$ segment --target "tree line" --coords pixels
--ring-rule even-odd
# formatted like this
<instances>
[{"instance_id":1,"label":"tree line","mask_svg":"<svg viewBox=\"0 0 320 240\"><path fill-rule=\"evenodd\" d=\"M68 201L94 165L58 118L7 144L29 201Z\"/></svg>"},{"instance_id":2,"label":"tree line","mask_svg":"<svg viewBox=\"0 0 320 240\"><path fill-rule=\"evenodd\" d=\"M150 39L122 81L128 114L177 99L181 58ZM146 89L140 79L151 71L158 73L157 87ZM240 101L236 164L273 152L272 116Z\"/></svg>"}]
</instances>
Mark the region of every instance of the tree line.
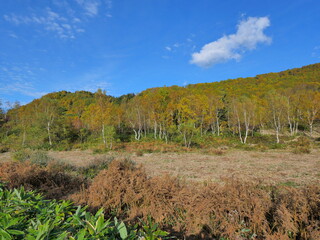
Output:
<instances>
[{"instance_id":1,"label":"tree line","mask_svg":"<svg viewBox=\"0 0 320 240\"><path fill-rule=\"evenodd\" d=\"M48 94L43 97L23 106L16 104L8 111L4 111L0 104L0 139L3 144L14 144L24 146L44 146L51 148L57 145L82 144L88 142L102 144L107 148L111 149L116 141L139 141L143 139L155 139L167 142L180 142L187 147L191 147L195 140L210 136L236 136L242 144L248 143L248 137L253 136L263 130L272 130L275 136L275 142L280 143L282 133L287 133L292 136L298 134L302 130L307 131L310 136L314 136L314 126L320 119L320 63L301 68L289 70L283 72L260 75L252 78L243 78L219 82L190 85L183 87L174 86L148 89L138 94L129 94L118 97L108 96L105 91L99 90L94 93L83 91L78 91L74 93L63 91Z\"/></svg>"}]
</instances>

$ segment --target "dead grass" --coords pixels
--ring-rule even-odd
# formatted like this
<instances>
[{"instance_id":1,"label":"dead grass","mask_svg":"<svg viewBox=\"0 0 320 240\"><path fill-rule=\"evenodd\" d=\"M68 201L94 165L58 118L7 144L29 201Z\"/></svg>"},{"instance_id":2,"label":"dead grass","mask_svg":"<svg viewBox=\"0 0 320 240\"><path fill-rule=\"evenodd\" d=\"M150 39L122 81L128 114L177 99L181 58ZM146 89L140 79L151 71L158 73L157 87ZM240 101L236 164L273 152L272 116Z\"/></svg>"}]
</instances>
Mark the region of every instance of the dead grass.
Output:
<instances>
[{"instance_id":1,"label":"dead grass","mask_svg":"<svg viewBox=\"0 0 320 240\"><path fill-rule=\"evenodd\" d=\"M72 196L73 200L80 204L86 204L96 209L104 207L109 214L120 216L130 222L136 222L138 218L146 220L149 215L164 228L180 233L180 237L187 237L187 239L218 239L222 238L235 239L315 239L320 233L319 229L320 223L320 187L314 185L298 188L274 186L264 186L259 183L230 179L226 179L223 184L214 183L200 184L187 184L173 177L163 175L150 178L141 166L136 168L129 168L120 162L114 161L107 170L103 170L93 181L89 188Z\"/></svg>"},{"instance_id":2,"label":"dead grass","mask_svg":"<svg viewBox=\"0 0 320 240\"><path fill-rule=\"evenodd\" d=\"M0 163L3 162L7 162L12 161L12 154L10 152L6 152L4 153L0 153Z\"/></svg>"},{"instance_id":3,"label":"dead grass","mask_svg":"<svg viewBox=\"0 0 320 240\"><path fill-rule=\"evenodd\" d=\"M212 150L210 152L202 153L193 153L187 152L183 153L150 153L144 152L142 156L137 156L134 151L132 154L124 152L123 153L113 152L106 154L93 154L92 151L51 151L47 153L51 158L63 161L71 164L77 167L86 167L91 164L102 158L130 158L139 164L143 164L149 176L153 176L166 174L184 179L198 182L209 181L219 182L223 177L230 176L245 180L258 180L268 184L281 184L292 183L297 186L304 185L316 181L320 181L319 168L320 170L320 150L315 149L309 154L295 154L288 150L275 150L263 152L257 151L250 151L223 149ZM9 161L10 158L9 153L0 154L0 161Z\"/></svg>"},{"instance_id":4,"label":"dead grass","mask_svg":"<svg viewBox=\"0 0 320 240\"><path fill-rule=\"evenodd\" d=\"M163 154L159 153L145 154L142 156L132 156L133 160L144 165L149 175L154 176L156 175L167 174L179 177L188 180L203 182L204 181L221 181L221 178L228 176L234 177L245 180L257 180L269 184L279 184L289 182L293 182L297 185L305 185L311 182L320 181L319 173L320 165L320 150L314 150L309 154L300 154L298 155L288 151L271 151L265 152L233 150L228 150L221 155L190 153L169 153Z\"/></svg>"},{"instance_id":5,"label":"dead grass","mask_svg":"<svg viewBox=\"0 0 320 240\"><path fill-rule=\"evenodd\" d=\"M115 145L114 150L119 152L132 153L140 152L144 153L159 152L163 153L170 152L188 152L192 151L191 149L184 147L179 144L172 143L168 144L165 143L161 141L148 141L146 142L134 142L117 144Z\"/></svg>"},{"instance_id":6,"label":"dead grass","mask_svg":"<svg viewBox=\"0 0 320 240\"><path fill-rule=\"evenodd\" d=\"M40 191L45 194L49 198L58 198L56 199L66 198L70 194L76 191L79 191L80 189L85 183L84 179L66 173L63 166L54 165L50 165L46 167L41 167L37 165L33 164L29 162L6 162L0 164L0 180L6 183L8 187L13 188L17 188L23 186L28 190L36 190Z\"/></svg>"}]
</instances>

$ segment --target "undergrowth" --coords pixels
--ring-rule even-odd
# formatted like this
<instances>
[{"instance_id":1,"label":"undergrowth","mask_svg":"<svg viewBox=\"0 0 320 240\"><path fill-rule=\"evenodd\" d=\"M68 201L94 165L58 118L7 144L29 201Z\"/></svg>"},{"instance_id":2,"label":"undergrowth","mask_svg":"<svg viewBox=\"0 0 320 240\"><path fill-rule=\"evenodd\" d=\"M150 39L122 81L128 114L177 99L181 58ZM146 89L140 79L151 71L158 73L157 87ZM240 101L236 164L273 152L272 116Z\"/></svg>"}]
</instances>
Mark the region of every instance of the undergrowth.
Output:
<instances>
[{"instance_id":1,"label":"undergrowth","mask_svg":"<svg viewBox=\"0 0 320 240\"><path fill-rule=\"evenodd\" d=\"M51 239L60 240L71 239L69 240L98 239L108 239L112 240L125 239L127 240L140 239L152 240L167 236L167 233L158 229L157 225L150 220L141 227L128 225L116 218L112 220L105 218L103 209L98 210L94 215L86 211L86 207L75 207L70 201L65 201L45 200L43 196L33 191L27 191L23 188L11 190L4 189L0 185L0 239L5 240L17 239L40 240Z\"/></svg>"},{"instance_id":2,"label":"undergrowth","mask_svg":"<svg viewBox=\"0 0 320 240\"><path fill-rule=\"evenodd\" d=\"M80 174L75 174L77 170L66 171L64 167L40 166L27 162L4 163L0 164L0 180L4 181L9 188L17 188L23 185L26 189L42 191L47 198L68 199L83 206L88 206L88 210L94 213L103 207L105 218L111 218L116 217L132 225L144 226L140 221L147 222L150 216L159 227L166 230L179 238L190 239L292 239L316 239L320 234L320 188L317 184L297 187L286 184L274 186L262 186L258 183L241 181L234 179L225 179L223 183L189 184L171 176L165 176L149 177L142 166L137 166L128 159L120 161L114 160L109 163L106 169L102 169L92 180Z\"/></svg>"},{"instance_id":3,"label":"undergrowth","mask_svg":"<svg viewBox=\"0 0 320 240\"><path fill-rule=\"evenodd\" d=\"M312 146L310 140L306 137L299 137L295 143L293 145L294 148L293 148L292 152L296 154L307 154L311 152Z\"/></svg>"}]
</instances>

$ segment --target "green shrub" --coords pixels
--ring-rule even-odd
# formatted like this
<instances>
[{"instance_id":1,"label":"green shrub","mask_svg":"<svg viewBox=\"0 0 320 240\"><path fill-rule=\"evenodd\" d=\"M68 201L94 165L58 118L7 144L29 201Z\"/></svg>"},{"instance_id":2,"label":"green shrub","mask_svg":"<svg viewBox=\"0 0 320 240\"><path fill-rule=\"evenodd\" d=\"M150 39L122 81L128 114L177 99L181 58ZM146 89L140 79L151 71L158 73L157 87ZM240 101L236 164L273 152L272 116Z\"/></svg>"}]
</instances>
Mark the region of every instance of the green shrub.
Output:
<instances>
[{"instance_id":1,"label":"green shrub","mask_svg":"<svg viewBox=\"0 0 320 240\"><path fill-rule=\"evenodd\" d=\"M270 149L285 149L288 147L284 144L280 143L274 143L270 145Z\"/></svg>"},{"instance_id":2,"label":"green shrub","mask_svg":"<svg viewBox=\"0 0 320 240\"><path fill-rule=\"evenodd\" d=\"M30 159L31 154L31 150L27 149L21 149L19 150L15 152L14 151L13 158L18 161L23 162Z\"/></svg>"},{"instance_id":3,"label":"green shrub","mask_svg":"<svg viewBox=\"0 0 320 240\"><path fill-rule=\"evenodd\" d=\"M77 170L78 173L86 177L87 178L94 178L101 170L106 169L107 169L109 165L114 159L114 157L113 156L109 156L104 155L97 157L87 166L83 167L79 167Z\"/></svg>"},{"instance_id":4,"label":"green shrub","mask_svg":"<svg viewBox=\"0 0 320 240\"><path fill-rule=\"evenodd\" d=\"M41 166L47 166L49 162L53 160L52 158L48 156L47 152L43 151L34 151L30 156L29 161L34 164Z\"/></svg>"},{"instance_id":5,"label":"green shrub","mask_svg":"<svg viewBox=\"0 0 320 240\"><path fill-rule=\"evenodd\" d=\"M29 149L22 149L18 151L17 151L13 154L13 158L18 161L22 162L29 161L34 164L36 164L40 166L47 166L49 162L53 160L51 157L49 157L46 151L38 150L33 151Z\"/></svg>"}]
</instances>

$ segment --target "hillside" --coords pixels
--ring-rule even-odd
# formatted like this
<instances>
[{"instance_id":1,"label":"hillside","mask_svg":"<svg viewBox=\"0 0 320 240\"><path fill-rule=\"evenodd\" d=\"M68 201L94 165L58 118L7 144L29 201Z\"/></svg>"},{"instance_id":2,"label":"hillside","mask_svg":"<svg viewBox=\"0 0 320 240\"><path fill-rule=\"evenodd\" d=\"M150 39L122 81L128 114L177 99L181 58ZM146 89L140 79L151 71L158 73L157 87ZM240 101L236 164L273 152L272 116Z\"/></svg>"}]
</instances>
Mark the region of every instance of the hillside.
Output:
<instances>
[{"instance_id":1,"label":"hillside","mask_svg":"<svg viewBox=\"0 0 320 240\"><path fill-rule=\"evenodd\" d=\"M41 147L50 148L65 146L71 147L85 144L102 145L106 148L113 148L115 142L139 141L143 139L154 139L166 142L173 142L180 143L188 148L194 145L198 145L209 136L237 136L241 143L246 143L247 139L264 129L273 129L276 142L280 143L280 134L287 133L293 136L302 131L308 131L310 136L314 136L314 126L320 118L320 63L299 68L292 69L276 73L261 74L254 77L233 79L219 82L194 84L183 87L176 86L152 88L135 95L129 94L118 97L113 97L100 90L95 93L83 91L72 92L62 91L48 94L24 106L17 106L5 114L2 110L0 123L2 144L10 147L19 145L33 147Z\"/></svg>"},{"instance_id":2,"label":"hillside","mask_svg":"<svg viewBox=\"0 0 320 240\"><path fill-rule=\"evenodd\" d=\"M320 64L318 63L298 68L292 69L284 71L277 73L271 73L259 75L255 77L242 78L227 80L219 82L189 85L188 88L193 89L207 89L210 91L216 89L227 94L240 95L244 94L255 95L261 95L273 89L280 90L291 88L293 89L298 88L309 86L313 86L316 88L320 88Z\"/></svg>"}]
</instances>

